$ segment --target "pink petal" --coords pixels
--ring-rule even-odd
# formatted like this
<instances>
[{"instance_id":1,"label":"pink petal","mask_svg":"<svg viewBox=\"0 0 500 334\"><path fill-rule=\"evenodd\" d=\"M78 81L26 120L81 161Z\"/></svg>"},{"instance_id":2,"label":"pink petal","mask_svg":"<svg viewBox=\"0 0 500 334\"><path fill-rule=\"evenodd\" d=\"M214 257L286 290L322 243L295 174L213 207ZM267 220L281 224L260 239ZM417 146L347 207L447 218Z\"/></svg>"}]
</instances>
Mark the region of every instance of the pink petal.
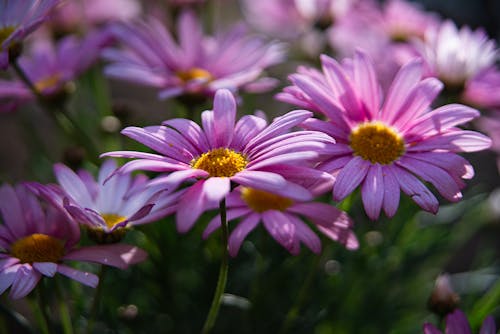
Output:
<instances>
[{"instance_id":1,"label":"pink petal","mask_svg":"<svg viewBox=\"0 0 500 334\"><path fill-rule=\"evenodd\" d=\"M447 172L440 168L422 161L410 158L410 156L404 156L396 163L422 178L424 180L433 184L440 194L450 201L457 201L461 199L462 195L459 187L455 181Z\"/></svg>"},{"instance_id":2,"label":"pink petal","mask_svg":"<svg viewBox=\"0 0 500 334\"><path fill-rule=\"evenodd\" d=\"M25 264L20 266L16 272L12 285L10 290L9 297L13 299L17 299L22 298L29 294L35 287L41 278L41 274L36 271L29 265Z\"/></svg>"},{"instance_id":3,"label":"pink petal","mask_svg":"<svg viewBox=\"0 0 500 334\"><path fill-rule=\"evenodd\" d=\"M5 184L0 188L0 212L2 215L5 225L15 238L19 239L25 235L25 231L23 227L25 225L25 221L22 208L17 195L13 188L9 185Z\"/></svg>"},{"instance_id":4,"label":"pink petal","mask_svg":"<svg viewBox=\"0 0 500 334\"><path fill-rule=\"evenodd\" d=\"M226 218L228 222L229 222L240 217L251 213L252 212L247 206L242 208L228 208L226 212ZM210 220L205 229L202 236L204 240L207 238L221 226L221 218L220 214ZM227 202L228 207L231 206Z\"/></svg>"},{"instance_id":5,"label":"pink petal","mask_svg":"<svg viewBox=\"0 0 500 334\"><path fill-rule=\"evenodd\" d=\"M366 213L370 219L375 220L379 217L383 202L384 194L384 185L382 172L382 168L380 164L373 164L369 169L364 181L362 185L361 191L362 199Z\"/></svg>"},{"instance_id":6,"label":"pink petal","mask_svg":"<svg viewBox=\"0 0 500 334\"><path fill-rule=\"evenodd\" d=\"M202 124L204 133L205 133L211 149L218 148L217 143L217 135L215 131L215 125L214 112L211 110L207 110L202 112L201 117Z\"/></svg>"},{"instance_id":7,"label":"pink petal","mask_svg":"<svg viewBox=\"0 0 500 334\"><path fill-rule=\"evenodd\" d=\"M421 208L432 213L437 213L439 207L439 203L435 197L415 176L403 169L393 166L393 171L396 178L402 191L412 198L412 200L418 204Z\"/></svg>"},{"instance_id":8,"label":"pink petal","mask_svg":"<svg viewBox=\"0 0 500 334\"><path fill-rule=\"evenodd\" d=\"M417 152L439 150L448 150L452 152L473 152L487 149L491 147L491 139L486 136L474 131L461 130L441 134L427 139L419 143L415 143L407 148L408 152Z\"/></svg>"},{"instance_id":9,"label":"pink petal","mask_svg":"<svg viewBox=\"0 0 500 334\"><path fill-rule=\"evenodd\" d=\"M337 176L336 181L333 188L333 196L336 201L340 201L347 197L364 179L371 165L370 163L360 157L355 156L344 166Z\"/></svg>"},{"instance_id":10,"label":"pink petal","mask_svg":"<svg viewBox=\"0 0 500 334\"><path fill-rule=\"evenodd\" d=\"M13 283L16 276L17 271L23 266L19 264L20 265L14 265L1 271L0 272L0 295L4 293L6 289L8 289L12 284Z\"/></svg>"},{"instance_id":11,"label":"pink petal","mask_svg":"<svg viewBox=\"0 0 500 334\"><path fill-rule=\"evenodd\" d=\"M370 116L369 119L375 118L378 114L380 106L380 99L381 89L377 81L377 77L371 61L366 54L358 51L356 51L353 60L354 80L361 99L364 103Z\"/></svg>"},{"instance_id":12,"label":"pink petal","mask_svg":"<svg viewBox=\"0 0 500 334\"><path fill-rule=\"evenodd\" d=\"M231 181L235 182L241 185L249 187L268 191L272 192L280 189L286 185L286 180L280 175L275 173L260 171L252 171L247 170L240 172L231 177Z\"/></svg>"},{"instance_id":13,"label":"pink petal","mask_svg":"<svg viewBox=\"0 0 500 334\"><path fill-rule=\"evenodd\" d=\"M497 333L496 328L495 321L493 317L492 316L488 316L483 322L481 329L479 334L493 334Z\"/></svg>"},{"instance_id":14,"label":"pink petal","mask_svg":"<svg viewBox=\"0 0 500 334\"><path fill-rule=\"evenodd\" d=\"M162 125L173 128L177 131L185 136L190 142L193 146L198 147L204 152L210 149L207 139L204 132L198 124L190 120L186 119L177 118L175 119L171 119L163 122Z\"/></svg>"},{"instance_id":15,"label":"pink petal","mask_svg":"<svg viewBox=\"0 0 500 334\"><path fill-rule=\"evenodd\" d=\"M237 150L242 150L245 145L254 137L261 131L265 128L267 124L266 120L256 116L252 115L245 115L237 122L234 131L234 136L232 141L231 146Z\"/></svg>"},{"instance_id":16,"label":"pink petal","mask_svg":"<svg viewBox=\"0 0 500 334\"><path fill-rule=\"evenodd\" d=\"M209 177L204 183L202 191L204 196L206 197L208 201L215 202L219 202L223 199L229 194L230 190L230 178L226 177Z\"/></svg>"},{"instance_id":17,"label":"pink petal","mask_svg":"<svg viewBox=\"0 0 500 334\"><path fill-rule=\"evenodd\" d=\"M383 197L383 206L385 214L390 218L394 216L398 208L400 199L400 190L398 182L390 166L384 166L383 171L383 186L384 190Z\"/></svg>"},{"instance_id":18,"label":"pink petal","mask_svg":"<svg viewBox=\"0 0 500 334\"><path fill-rule=\"evenodd\" d=\"M249 215L238 224L236 228L234 228L229 237L228 244L229 252L230 256L234 257L237 255L240 248L244 240L247 236L259 223L260 219L260 215L255 213Z\"/></svg>"},{"instance_id":19,"label":"pink petal","mask_svg":"<svg viewBox=\"0 0 500 334\"><path fill-rule=\"evenodd\" d=\"M37 271L44 275L49 277L53 277L57 271L58 264L51 262L36 262L31 265L37 270Z\"/></svg>"},{"instance_id":20,"label":"pink petal","mask_svg":"<svg viewBox=\"0 0 500 334\"><path fill-rule=\"evenodd\" d=\"M61 263L58 267L58 271L59 273L68 277L83 284L93 288L97 287L99 280L98 276L92 273L80 271L62 264Z\"/></svg>"},{"instance_id":21,"label":"pink petal","mask_svg":"<svg viewBox=\"0 0 500 334\"><path fill-rule=\"evenodd\" d=\"M425 323L423 327L424 334L442 334L442 332L435 327L434 326L434 325L427 323Z\"/></svg>"},{"instance_id":22,"label":"pink petal","mask_svg":"<svg viewBox=\"0 0 500 334\"><path fill-rule=\"evenodd\" d=\"M178 210L176 216L176 220L177 230L181 233L185 233L190 230L202 213L208 209L217 207L218 203L210 202L207 200L203 192L204 180L200 180L190 187L182 197L178 205Z\"/></svg>"},{"instance_id":23,"label":"pink petal","mask_svg":"<svg viewBox=\"0 0 500 334\"><path fill-rule=\"evenodd\" d=\"M299 219L293 215L285 212L285 214L290 221L294 223L296 230L297 237L313 252L317 254L321 253L321 242L319 237L305 224Z\"/></svg>"},{"instance_id":24,"label":"pink petal","mask_svg":"<svg viewBox=\"0 0 500 334\"><path fill-rule=\"evenodd\" d=\"M116 250L114 245L99 245L97 246L89 246L83 247L79 249L73 250L64 256L64 260L70 260L90 262L98 263L113 266L122 269L127 269L127 264L122 258L122 254Z\"/></svg>"},{"instance_id":25,"label":"pink petal","mask_svg":"<svg viewBox=\"0 0 500 334\"><path fill-rule=\"evenodd\" d=\"M296 234L296 228L294 224L290 221L286 215L279 211L274 210L270 210L264 212L261 214L264 226L275 240L294 255L297 255L299 250L298 245L299 241Z\"/></svg>"},{"instance_id":26,"label":"pink petal","mask_svg":"<svg viewBox=\"0 0 500 334\"><path fill-rule=\"evenodd\" d=\"M421 80L422 72L422 62L419 60L413 60L406 64L399 70L388 91L382 111L382 120L395 119L394 116L401 113L402 108L405 107L406 102L412 92Z\"/></svg>"},{"instance_id":27,"label":"pink petal","mask_svg":"<svg viewBox=\"0 0 500 334\"><path fill-rule=\"evenodd\" d=\"M230 91L226 89L221 89L216 92L214 99L213 116L214 114L214 123L217 147L227 147L232 141L235 123L236 109L236 103L234 98Z\"/></svg>"}]
</instances>

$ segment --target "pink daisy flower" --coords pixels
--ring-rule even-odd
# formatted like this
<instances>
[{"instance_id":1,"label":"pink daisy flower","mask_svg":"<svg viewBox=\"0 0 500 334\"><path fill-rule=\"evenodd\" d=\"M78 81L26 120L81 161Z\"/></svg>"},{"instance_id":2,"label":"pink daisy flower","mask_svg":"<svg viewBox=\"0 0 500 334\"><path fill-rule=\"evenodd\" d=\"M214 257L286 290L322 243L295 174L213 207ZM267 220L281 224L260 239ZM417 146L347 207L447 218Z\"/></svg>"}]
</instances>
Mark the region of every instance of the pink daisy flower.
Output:
<instances>
[{"instance_id":1,"label":"pink daisy flower","mask_svg":"<svg viewBox=\"0 0 500 334\"><path fill-rule=\"evenodd\" d=\"M2 185L0 189L0 211L4 222L0 227L0 294L10 287L10 297L16 299L24 297L34 289L42 276L53 277L57 272L91 287L96 287L98 283L98 277L90 272L84 272L68 266L63 261L79 261L99 263L125 269L128 265L143 261L146 256L145 252L133 246L122 244L82 247L76 247L80 237L79 228L61 207L54 204L52 200L42 202L25 187L20 185L14 188L9 185Z\"/></svg>"},{"instance_id":2,"label":"pink daisy flower","mask_svg":"<svg viewBox=\"0 0 500 334\"><path fill-rule=\"evenodd\" d=\"M55 164L54 171L57 181L62 189L62 193L57 189L45 190L54 192L53 197L59 197L59 201L74 219L79 223L87 227L91 237L99 243L115 242L120 241L130 227L155 221L176 211L176 202L182 192L172 194L164 191L160 193L159 187L151 187L149 179L144 175L118 174L110 177L117 167L115 160L106 160L100 169L96 181L87 170L80 170L77 174L63 164ZM33 183L29 185L37 189L46 186Z\"/></svg>"},{"instance_id":3,"label":"pink daisy flower","mask_svg":"<svg viewBox=\"0 0 500 334\"><path fill-rule=\"evenodd\" d=\"M359 247L358 241L352 231L353 223L350 217L344 212L331 205L306 201L297 201L290 198L247 187L238 187L227 197L227 213L228 221L239 219L239 224L231 233L228 240L228 249L231 256L236 256L244 240L250 232L254 230L261 222L272 237L292 254L297 255L300 250L300 243L302 242L315 253L319 253L321 249L321 242L319 238L301 218L306 217L315 225L317 229L329 238L342 244L348 249L353 250ZM220 215L211 220L204 232L203 237L207 237L221 226Z\"/></svg>"},{"instance_id":4,"label":"pink daisy flower","mask_svg":"<svg viewBox=\"0 0 500 334\"><path fill-rule=\"evenodd\" d=\"M445 333L454 334L472 334L470 326L466 316L461 310L458 309L446 316L446 328ZM497 334L494 318L492 316L488 316L484 321L480 330L479 334ZM425 323L423 327L424 334L442 334L442 332L433 325L429 323Z\"/></svg>"},{"instance_id":5,"label":"pink daisy flower","mask_svg":"<svg viewBox=\"0 0 500 334\"><path fill-rule=\"evenodd\" d=\"M129 127L123 130L123 134L155 150L158 154L129 151L108 152L102 155L138 159L127 163L117 171L126 173L136 170L147 170L168 173L152 182L172 191L186 181L195 182L186 190L179 202L176 216L178 231L185 232L190 229L196 220L206 209L218 206L219 202L229 194L232 183L287 196L295 200L307 200L312 197L308 190L285 179L287 174L305 179L330 178L326 173L307 168L310 161L315 161L324 150L334 142L328 135L314 131L288 132L293 128L312 116L311 111L297 110L277 118L269 125L264 119L251 115L246 115L236 122L236 104L233 95L227 90L218 90L215 96L214 109L202 112L202 127L189 119L174 119L166 121L160 126L151 126L143 128ZM290 164L304 166L295 167Z\"/></svg>"},{"instance_id":6,"label":"pink daisy flower","mask_svg":"<svg viewBox=\"0 0 500 334\"><path fill-rule=\"evenodd\" d=\"M41 95L48 101L61 99L74 91L75 86L73 81L97 61L103 47L109 44L111 36L106 31L90 33L81 40L72 36L65 37L55 44L50 40L42 39L36 40L30 53L19 57L19 65ZM0 80L0 111L11 110L10 106L17 106L36 99L31 90L21 80Z\"/></svg>"},{"instance_id":7,"label":"pink daisy flower","mask_svg":"<svg viewBox=\"0 0 500 334\"><path fill-rule=\"evenodd\" d=\"M172 36L160 22L153 18L146 22L139 22L128 24L115 25L113 30L116 37L125 47L124 49L112 49L105 51L104 57L113 62L105 68L105 73L111 77L125 80L154 87L159 90L159 98L163 99L185 95L196 96L212 96L217 89L225 88L235 92L240 89L253 92L259 92L271 89L278 83L275 79L260 77L265 68L280 62L284 58L283 45L274 42L266 43L259 37L248 35L244 26L237 26L225 33L220 33L212 37L204 36L200 23L191 11L183 11L180 15L177 26L178 43L175 42Z\"/></svg>"},{"instance_id":8,"label":"pink daisy flower","mask_svg":"<svg viewBox=\"0 0 500 334\"><path fill-rule=\"evenodd\" d=\"M290 76L293 86L285 88L284 92L278 95L278 99L321 113L329 120L307 119L302 126L307 129L323 131L336 139L335 151L318 168L336 174L332 197L337 201L342 201L360 185L362 199L367 215L372 219L378 219L382 207L389 218L394 215L399 205L400 190L407 194L423 209L434 213L438 211L438 201L421 180L431 183L443 197L451 201L459 201L462 196L460 191L465 185L462 179L470 179L474 175L472 166L455 152L471 152L486 149L491 145L491 139L477 132L462 130L456 126L479 116L479 111L457 104L450 104L431 111L430 105L442 88L442 84L435 78L422 79L422 63L415 60L403 66L394 79L382 104L380 87L372 64L365 54L358 51L352 59L346 59L342 65L328 56L322 56L322 73L316 70L301 68L298 73Z\"/></svg>"},{"instance_id":9,"label":"pink daisy flower","mask_svg":"<svg viewBox=\"0 0 500 334\"><path fill-rule=\"evenodd\" d=\"M14 1L4 0L0 0L0 69L6 69L9 62L9 50L21 42L29 34L36 29L45 21L50 10L60 3L60 0L18 0Z\"/></svg>"}]
</instances>

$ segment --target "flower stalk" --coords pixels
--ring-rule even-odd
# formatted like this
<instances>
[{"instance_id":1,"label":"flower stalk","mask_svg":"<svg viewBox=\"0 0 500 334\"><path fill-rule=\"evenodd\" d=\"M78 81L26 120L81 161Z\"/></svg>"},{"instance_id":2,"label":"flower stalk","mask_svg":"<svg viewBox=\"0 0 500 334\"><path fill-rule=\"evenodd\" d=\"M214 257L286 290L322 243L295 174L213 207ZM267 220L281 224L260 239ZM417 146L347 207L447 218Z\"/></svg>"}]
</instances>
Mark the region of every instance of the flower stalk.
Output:
<instances>
[{"instance_id":1,"label":"flower stalk","mask_svg":"<svg viewBox=\"0 0 500 334\"><path fill-rule=\"evenodd\" d=\"M221 229L222 247L222 256L218 280L216 288L210 309L201 333L205 334L210 333L216 321L226 284L227 280L228 270L228 229L226 215L226 202L224 197L220 203Z\"/></svg>"}]
</instances>

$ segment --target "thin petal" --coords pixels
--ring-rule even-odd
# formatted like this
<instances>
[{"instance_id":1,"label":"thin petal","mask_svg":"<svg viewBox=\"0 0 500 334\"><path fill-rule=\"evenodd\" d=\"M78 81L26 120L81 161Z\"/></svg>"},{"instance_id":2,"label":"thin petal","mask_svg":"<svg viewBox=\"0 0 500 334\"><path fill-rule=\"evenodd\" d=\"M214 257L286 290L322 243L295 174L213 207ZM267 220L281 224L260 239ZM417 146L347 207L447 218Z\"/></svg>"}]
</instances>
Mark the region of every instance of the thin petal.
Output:
<instances>
[{"instance_id":1,"label":"thin petal","mask_svg":"<svg viewBox=\"0 0 500 334\"><path fill-rule=\"evenodd\" d=\"M79 282L83 284L93 288L97 287L99 280L98 276L92 273L80 271L62 264L61 263L58 267L58 271L59 273Z\"/></svg>"},{"instance_id":2,"label":"thin petal","mask_svg":"<svg viewBox=\"0 0 500 334\"><path fill-rule=\"evenodd\" d=\"M34 264L33 262L33 267L39 272L44 275L49 277L53 277L57 271L58 264L51 262L35 262Z\"/></svg>"},{"instance_id":3,"label":"thin petal","mask_svg":"<svg viewBox=\"0 0 500 334\"><path fill-rule=\"evenodd\" d=\"M374 220L378 219L382 207L384 191L384 185L381 165L377 164L373 164L369 169L364 181L362 185L361 191L362 199L366 213L370 219Z\"/></svg>"},{"instance_id":4,"label":"thin petal","mask_svg":"<svg viewBox=\"0 0 500 334\"><path fill-rule=\"evenodd\" d=\"M229 194L230 190L230 178L226 177L210 177L204 182L203 189L203 193L205 197L206 195L207 200L214 202L219 202Z\"/></svg>"},{"instance_id":5,"label":"thin petal","mask_svg":"<svg viewBox=\"0 0 500 334\"><path fill-rule=\"evenodd\" d=\"M437 213L439 208L439 204L436 198L415 176L403 169L393 166L393 171L396 178L402 191L412 198L421 208L432 213Z\"/></svg>"},{"instance_id":6,"label":"thin petal","mask_svg":"<svg viewBox=\"0 0 500 334\"><path fill-rule=\"evenodd\" d=\"M296 234L296 228L294 224L280 211L272 210L261 213L264 226L274 239L280 244L294 255L297 255L299 250L298 245L299 241Z\"/></svg>"},{"instance_id":7,"label":"thin petal","mask_svg":"<svg viewBox=\"0 0 500 334\"><path fill-rule=\"evenodd\" d=\"M383 186L384 190L383 197L383 206L385 214L389 217L393 217L398 209L400 198L400 190L398 182L396 178L393 173L392 168L385 166L383 169Z\"/></svg>"},{"instance_id":8,"label":"thin petal","mask_svg":"<svg viewBox=\"0 0 500 334\"><path fill-rule=\"evenodd\" d=\"M227 147L231 143L233 136L235 123L236 111L236 103L234 98L230 91L226 89L221 89L216 92L214 99L214 105L213 109L214 117L214 127L216 138L216 143L218 147Z\"/></svg>"},{"instance_id":9,"label":"thin petal","mask_svg":"<svg viewBox=\"0 0 500 334\"><path fill-rule=\"evenodd\" d=\"M9 296L13 299L17 299L22 298L29 294L35 287L41 278L41 274L34 270L31 266L27 265L21 265L17 271L12 285L10 291Z\"/></svg>"},{"instance_id":10,"label":"thin petal","mask_svg":"<svg viewBox=\"0 0 500 334\"><path fill-rule=\"evenodd\" d=\"M253 229L259 224L260 218L260 214L251 214L241 221L237 226L231 233L229 237L228 244L229 252L230 256L234 257L237 255L240 248L244 240Z\"/></svg>"},{"instance_id":11,"label":"thin petal","mask_svg":"<svg viewBox=\"0 0 500 334\"><path fill-rule=\"evenodd\" d=\"M371 166L371 164L365 160L360 157L355 156L344 166L337 176L336 181L333 188L333 196L336 201L341 201L354 191L357 186L363 181L367 173Z\"/></svg>"}]
</instances>

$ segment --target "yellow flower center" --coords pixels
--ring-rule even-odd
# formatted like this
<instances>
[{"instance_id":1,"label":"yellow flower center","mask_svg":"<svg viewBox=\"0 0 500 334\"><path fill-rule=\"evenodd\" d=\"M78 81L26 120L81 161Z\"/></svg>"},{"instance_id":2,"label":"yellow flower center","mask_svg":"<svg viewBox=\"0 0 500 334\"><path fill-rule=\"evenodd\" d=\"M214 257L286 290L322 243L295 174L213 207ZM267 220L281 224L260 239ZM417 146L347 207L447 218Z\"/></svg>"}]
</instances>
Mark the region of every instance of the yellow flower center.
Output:
<instances>
[{"instance_id":1,"label":"yellow flower center","mask_svg":"<svg viewBox=\"0 0 500 334\"><path fill-rule=\"evenodd\" d=\"M1 49L1 44L15 31L15 27L13 26L7 26L0 28L0 51Z\"/></svg>"},{"instance_id":2,"label":"yellow flower center","mask_svg":"<svg viewBox=\"0 0 500 334\"><path fill-rule=\"evenodd\" d=\"M228 148L218 148L202 154L201 156L193 160L191 163L192 168L205 170L212 177L230 177L243 170L244 170L248 162L245 156Z\"/></svg>"},{"instance_id":3,"label":"yellow flower center","mask_svg":"<svg viewBox=\"0 0 500 334\"><path fill-rule=\"evenodd\" d=\"M380 122L362 123L353 130L350 135L350 146L353 150L355 154L373 163L390 164L401 156L405 150L404 141L400 134L390 127Z\"/></svg>"},{"instance_id":4,"label":"yellow flower center","mask_svg":"<svg viewBox=\"0 0 500 334\"><path fill-rule=\"evenodd\" d=\"M11 245L11 255L19 259L21 263L46 262L51 262L56 263L63 257L65 249L63 241L48 235L36 233L18 240Z\"/></svg>"},{"instance_id":5,"label":"yellow flower center","mask_svg":"<svg viewBox=\"0 0 500 334\"><path fill-rule=\"evenodd\" d=\"M247 204L251 209L257 212L262 212L270 210L275 210L284 211L294 203L290 198L284 197L277 195L264 191L246 187L241 190L241 197Z\"/></svg>"},{"instance_id":6,"label":"yellow flower center","mask_svg":"<svg viewBox=\"0 0 500 334\"><path fill-rule=\"evenodd\" d=\"M116 214L101 214L101 216L104 220L106 224L109 229L113 228L114 226L122 222L127 218Z\"/></svg>"},{"instance_id":7,"label":"yellow flower center","mask_svg":"<svg viewBox=\"0 0 500 334\"><path fill-rule=\"evenodd\" d=\"M37 91L42 92L47 89L53 88L59 84L61 78L59 74L56 74L49 76L37 81L34 85L37 90Z\"/></svg>"},{"instance_id":8,"label":"yellow flower center","mask_svg":"<svg viewBox=\"0 0 500 334\"><path fill-rule=\"evenodd\" d=\"M198 68L194 68L184 71L180 71L176 72L177 77L181 79L184 82L186 82L197 79L206 79L207 82L212 80L214 79L210 72L204 69Z\"/></svg>"}]
</instances>

